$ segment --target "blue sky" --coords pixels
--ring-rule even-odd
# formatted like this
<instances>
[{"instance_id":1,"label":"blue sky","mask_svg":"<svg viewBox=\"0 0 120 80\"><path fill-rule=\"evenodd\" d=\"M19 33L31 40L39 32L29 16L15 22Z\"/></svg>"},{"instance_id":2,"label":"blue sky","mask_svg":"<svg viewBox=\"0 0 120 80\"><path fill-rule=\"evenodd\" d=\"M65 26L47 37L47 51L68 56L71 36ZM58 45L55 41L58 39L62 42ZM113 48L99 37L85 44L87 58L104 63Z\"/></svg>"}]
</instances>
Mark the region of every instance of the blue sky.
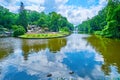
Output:
<instances>
[{"instance_id":1,"label":"blue sky","mask_svg":"<svg viewBox=\"0 0 120 80\"><path fill-rule=\"evenodd\" d=\"M94 5L98 5L99 1L100 0L70 0L66 3L69 5L73 5L80 6L87 8L89 8L89 7Z\"/></svg>"},{"instance_id":2,"label":"blue sky","mask_svg":"<svg viewBox=\"0 0 120 80\"><path fill-rule=\"evenodd\" d=\"M54 11L60 14L65 17L67 17L68 21L74 24L74 25L78 25L79 24L83 21L87 19L88 17L91 18L96 15L97 15L98 11L105 7L107 3L107 1L105 0L0 0L0 5L1 5L7 8L12 12L17 12L19 8L20 3L21 1L25 4L25 8L27 9L34 10L40 12L44 11L44 12L48 13Z\"/></svg>"}]
</instances>

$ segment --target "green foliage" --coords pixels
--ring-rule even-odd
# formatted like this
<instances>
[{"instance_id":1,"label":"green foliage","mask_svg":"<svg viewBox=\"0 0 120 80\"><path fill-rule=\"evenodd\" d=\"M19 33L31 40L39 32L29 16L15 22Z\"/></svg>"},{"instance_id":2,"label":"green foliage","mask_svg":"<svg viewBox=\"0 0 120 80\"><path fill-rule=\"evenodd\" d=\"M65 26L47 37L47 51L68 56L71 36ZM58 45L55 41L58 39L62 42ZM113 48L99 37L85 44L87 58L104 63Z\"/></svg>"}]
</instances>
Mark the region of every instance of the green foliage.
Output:
<instances>
[{"instance_id":1,"label":"green foliage","mask_svg":"<svg viewBox=\"0 0 120 80\"><path fill-rule=\"evenodd\" d=\"M38 21L40 17L40 13L39 13L35 11L29 11L31 10L27 11L27 16L29 24L31 24L32 26L32 24L36 25L37 24L36 21Z\"/></svg>"},{"instance_id":2,"label":"green foliage","mask_svg":"<svg viewBox=\"0 0 120 80\"><path fill-rule=\"evenodd\" d=\"M13 13L9 12L9 10L5 8L4 9L1 5L0 8L0 26L1 24L4 28L11 29L11 27L14 23L15 25L15 18Z\"/></svg>"},{"instance_id":3,"label":"green foliage","mask_svg":"<svg viewBox=\"0 0 120 80\"><path fill-rule=\"evenodd\" d=\"M24 10L19 13L18 24L22 26L23 26L27 33L27 31L28 21L26 13L26 10Z\"/></svg>"},{"instance_id":4,"label":"green foliage","mask_svg":"<svg viewBox=\"0 0 120 80\"><path fill-rule=\"evenodd\" d=\"M86 21L82 22L82 24L78 25L79 30L87 33L92 33L101 35L106 37L115 38L120 38L120 1L118 0L108 0L108 4L103 10L99 11L98 15L97 15L91 19L89 19Z\"/></svg>"},{"instance_id":5,"label":"green foliage","mask_svg":"<svg viewBox=\"0 0 120 80\"><path fill-rule=\"evenodd\" d=\"M25 30L22 26L18 26L14 25L13 28L15 29L13 35L15 37L17 37L21 35L25 34L26 31Z\"/></svg>"},{"instance_id":6,"label":"green foliage","mask_svg":"<svg viewBox=\"0 0 120 80\"><path fill-rule=\"evenodd\" d=\"M107 12L107 16L106 21L107 19L107 24L103 30L101 31L103 31L103 35L106 37L119 38L120 38L120 24L119 26L120 22L120 14L119 16L120 12L120 3L112 1L113 0L109 0L109 2L107 8L108 8Z\"/></svg>"},{"instance_id":7,"label":"green foliage","mask_svg":"<svg viewBox=\"0 0 120 80\"><path fill-rule=\"evenodd\" d=\"M59 14L55 13L57 12L52 12L48 14L46 14L43 12L40 13L35 11L26 10L24 9L24 5L21 1L21 5L19 10L19 14L15 13L13 13L9 12L9 10L1 6L0 7L0 24L3 28L7 28L9 30L13 29L12 30L14 31L19 28L17 28L18 26L16 25L20 25L24 27L22 28L24 28L26 32L27 30L28 23L30 25L35 25L41 28L42 28L44 29L42 30L47 29L47 31L51 31L56 32L61 31L59 30L65 27L68 27L66 28L70 30L67 31L69 31L73 30L73 24L69 23L67 19Z\"/></svg>"},{"instance_id":8,"label":"green foliage","mask_svg":"<svg viewBox=\"0 0 120 80\"><path fill-rule=\"evenodd\" d=\"M113 21L109 21L103 30L103 35L105 35L105 37L119 37L119 32L117 28L116 29L117 23L117 21L115 20L111 20Z\"/></svg>"},{"instance_id":9,"label":"green foliage","mask_svg":"<svg viewBox=\"0 0 120 80\"><path fill-rule=\"evenodd\" d=\"M95 31L94 34L99 35L103 35L102 32L103 31Z\"/></svg>"},{"instance_id":10,"label":"green foliage","mask_svg":"<svg viewBox=\"0 0 120 80\"><path fill-rule=\"evenodd\" d=\"M65 28L61 28L60 31L61 32L69 32L69 31L68 27L63 27Z\"/></svg>"},{"instance_id":11,"label":"green foliage","mask_svg":"<svg viewBox=\"0 0 120 80\"><path fill-rule=\"evenodd\" d=\"M48 27L47 20L46 22L45 18L42 17L38 20L37 25L43 28L46 27Z\"/></svg>"},{"instance_id":12,"label":"green foliage","mask_svg":"<svg viewBox=\"0 0 120 80\"><path fill-rule=\"evenodd\" d=\"M12 29L14 32L17 28L18 30L18 26L16 25L12 25Z\"/></svg>"},{"instance_id":13,"label":"green foliage","mask_svg":"<svg viewBox=\"0 0 120 80\"><path fill-rule=\"evenodd\" d=\"M106 21L106 8L102 9L104 10L99 11L98 15L95 16L91 19L86 20L88 21L83 21L82 24L81 24L76 27L78 27L78 31L79 30L86 33L94 33L94 31L101 31L101 30L105 28L103 27L107 24Z\"/></svg>"},{"instance_id":14,"label":"green foliage","mask_svg":"<svg viewBox=\"0 0 120 80\"><path fill-rule=\"evenodd\" d=\"M53 13L46 14L43 12L39 13L34 11L27 11L27 14L30 21L28 22L31 24L37 25L38 26L42 28L48 28L49 32L50 31L58 32L60 29L66 27L64 26L68 27L69 31L72 30L73 30L73 24L69 23L67 19L66 18L61 16L62 15L55 13L57 12L51 12ZM34 16L37 15L37 17ZM33 18L34 17L36 18Z\"/></svg>"}]
</instances>

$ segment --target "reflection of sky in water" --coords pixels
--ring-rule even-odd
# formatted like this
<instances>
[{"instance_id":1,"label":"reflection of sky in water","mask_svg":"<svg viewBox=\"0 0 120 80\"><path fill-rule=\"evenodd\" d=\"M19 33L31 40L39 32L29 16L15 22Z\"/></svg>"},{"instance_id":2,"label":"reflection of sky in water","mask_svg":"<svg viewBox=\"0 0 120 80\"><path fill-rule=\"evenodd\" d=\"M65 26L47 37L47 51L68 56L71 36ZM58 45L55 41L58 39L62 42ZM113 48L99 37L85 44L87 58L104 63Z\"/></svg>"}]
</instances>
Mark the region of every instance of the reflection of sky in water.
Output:
<instances>
[{"instance_id":1,"label":"reflection of sky in water","mask_svg":"<svg viewBox=\"0 0 120 80\"><path fill-rule=\"evenodd\" d=\"M5 80L52 80L50 79L55 80L58 78L73 78L79 80L94 80L101 79L105 76L103 72L101 71L101 67L104 62L102 56L95 52L95 50L83 39L80 37L87 37L87 35L80 35L74 34L68 37L67 38L67 42L66 46L62 47L60 51L59 51L55 54L50 54L53 52L50 52L49 48L47 48L38 52L32 52L32 53L28 55L28 59L26 60L24 60L23 53L20 46L21 41L16 41L18 42L15 48L14 49L14 53L8 56L7 58L0 62L0 70L1 72L0 79ZM118 76L118 73L116 73L115 68L111 66L111 70L112 68L113 70L111 73L112 77ZM52 74L52 77L48 78L47 75L48 74ZM74 72L74 74L69 74L70 70Z\"/></svg>"}]
</instances>

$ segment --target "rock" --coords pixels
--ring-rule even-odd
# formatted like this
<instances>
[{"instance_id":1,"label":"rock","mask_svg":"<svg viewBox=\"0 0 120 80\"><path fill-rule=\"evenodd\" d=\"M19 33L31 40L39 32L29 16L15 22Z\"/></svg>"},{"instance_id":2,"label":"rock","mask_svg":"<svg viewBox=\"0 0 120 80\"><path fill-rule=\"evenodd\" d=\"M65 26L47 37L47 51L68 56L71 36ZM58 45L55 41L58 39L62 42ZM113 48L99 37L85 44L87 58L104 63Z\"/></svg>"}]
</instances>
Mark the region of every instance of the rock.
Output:
<instances>
[{"instance_id":1,"label":"rock","mask_svg":"<svg viewBox=\"0 0 120 80\"><path fill-rule=\"evenodd\" d=\"M69 74L74 74L74 72L72 71L70 71Z\"/></svg>"},{"instance_id":2,"label":"rock","mask_svg":"<svg viewBox=\"0 0 120 80\"><path fill-rule=\"evenodd\" d=\"M47 77L51 77L52 75L53 74L48 74Z\"/></svg>"}]
</instances>

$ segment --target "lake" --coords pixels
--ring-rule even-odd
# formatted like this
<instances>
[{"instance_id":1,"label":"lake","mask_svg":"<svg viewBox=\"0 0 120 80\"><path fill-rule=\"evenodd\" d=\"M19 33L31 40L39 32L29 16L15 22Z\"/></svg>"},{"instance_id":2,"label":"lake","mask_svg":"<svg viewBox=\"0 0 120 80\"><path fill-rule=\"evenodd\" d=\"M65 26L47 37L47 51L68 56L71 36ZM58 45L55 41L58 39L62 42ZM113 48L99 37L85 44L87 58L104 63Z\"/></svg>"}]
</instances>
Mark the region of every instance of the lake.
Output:
<instances>
[{"instance_id":1,"label":"lake","mask_svg":"<svg viewBox=\"0 0 120 80\"><path fill-rule=\"evenodd\" d=\"M120 80L120 40L114 39L103 38L103 37L91 35L81 34L73 34L71 35L63 38L45 39L28 39L10 38L12 37L6 38L0 38L0 80Z\"/></svg>"}]
</instances>

